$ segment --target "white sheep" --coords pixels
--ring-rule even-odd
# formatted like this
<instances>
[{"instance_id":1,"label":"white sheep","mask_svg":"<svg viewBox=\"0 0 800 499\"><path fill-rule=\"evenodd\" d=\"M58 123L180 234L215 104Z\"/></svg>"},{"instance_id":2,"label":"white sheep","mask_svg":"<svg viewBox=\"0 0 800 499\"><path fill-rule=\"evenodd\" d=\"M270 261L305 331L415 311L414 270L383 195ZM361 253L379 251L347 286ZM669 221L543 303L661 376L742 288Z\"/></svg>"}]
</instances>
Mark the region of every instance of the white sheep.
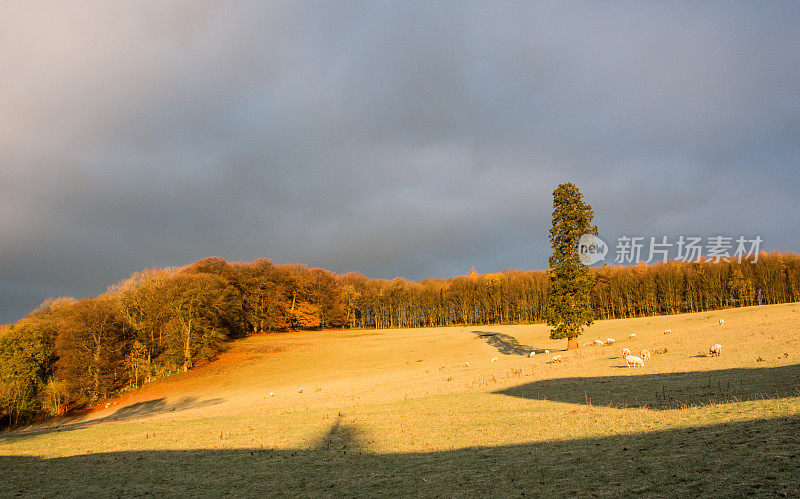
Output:
<instances>
[{"instance_id":1,"label":"white sheep","mask_svg":"<svg viewBox=\"0 0 800 499\"><path fill-rule=\"evenodd\" d=\"M623 358L631 354L631 353L630 349L626 348L623 348L622 350L622 354Z\"/></svg>"},{"instance_id":2,"label":"white sheep","mask_svg":"<svg viewBox=\"0 0 800 499\"><path fill-rule=\"evenodd\" d=\"M709 355L712 356L718 356L721 354L722 346L719 344L715 344L710 347L709 351Z\"/></svg>"},{"instance_id":3,"label":"white sheep","mask_svg":"<svg viewBox=\"0 0 800 499\"><path fill-rule=\"evenodd\" d=\"M298 387L298 393L303 393L303 389L304 390L301 386L299 389Z\"/></svg>"},{"instance_id":4,"label":"white sheep","mask_svg":"<svg viewBox=\"0 0 800 499\"><path fill-rule=\"evenodd\" d=\"M467 360L465 363L465 367L469 367L470 365L470 364Z\"/></svg>"},{"instance_id":5,"label":"white sheep","mask_svg":"<svg viewBox=\"0 0 800 499\"><path fill-rule=\"evenodd\" d=\"M498 357L494 357L489 361L492 363L496 362L498 359Z\"/></svg>"},{"instance_id":6,"label":"white sheep","mask_svg":"<svg viewBox=\"0 0 800 499\"><path fill-rule=\"evenodd\" d=\"M534 357L536 354L536 352L534 351L532 351L529 353L529 357Z\"/></svg>"},{"instance_id":7,"label":"white sheep","mask_svg":"<svg viewBox=\"0 0 800 499\"><path fill-rule=\"evenodd\" d=\"M664 334L668 334L672 333L672 330L670 329L665 329L664 332Z\"/></svg>"},{"instance_id":8,"label":"white sheep","mask_svg":"<svg viewBox=\"0 0 800 499\"><path fill-rule=\"evenodd\" d=\"M642 359L645 360L649 360L651 357L650 351L646 349L642 349L640 354Z\"/></svg>"},{"instance_id":9,"label":"white sheep","mask_svg":"<svg viewBox=\"0 0 800 499\"><path fill-rule=\"evenodd\" d=\"M270 392L269 395L271 397L275 397L275 393L274 392Z\"/></svg>"},{"instance_id":10,"label":"white sheep","mask_svg":"<svg viewBox=\"0 0 800 499\"><path fill-rule=\"evenodd\" d=\"M547 349L543 352L546 354L549 354L550 353L549 349Z\"/></svg>"},{"instance_id":11,"label":"white sheep","mask_svg":"<svg viewBox=\"0 0 800 499\"><path fill-rule=\"evenodd\" d=\"M552 357L551 362L556 363L561 363L562 361L562 355L558 354Z\"/></svg>"},{"instance_id":12,"label":"white sheep","mask_svg":"<svg viewBox=\"0 0 800 499\"><path fill-rule=\"evenodd\" d=\"M720 319L719 322L720 325L723 325L724 324L724 320L722 319Z\"/></svg>"},{"instance_id":13,"label":"white sheep","mask_svg":"<svg viewBox=\"0 0 800 499\"><path fill-rule=\"evenodd\" d=\"M604 346L604 342L601 340L600 339L597 339L593 341L596 346Z\"/></svg>"},{"instance_id":14,"label":"white sheep","mask_svg":"<svg viewBox=\"0 0 800 499\"><path fill-rule=\"evenodd\" d=\"M630 339L636 339L637 336L636 333L631 333L630 335Z\"/></svg>"},{"instance_id":15,"label":"white sheep","mask_svg":"<svg viewBox=\"0 0 800 499\"><path fill-rule=\"evenodd\" d=\"M627 355L625 358L626 364L627 362L628 367L635 367L639 366L644 367L644 361L639 357L631 355Z\"/></svg>"},{"instance_id":16,"label":"white sheep","mask_svg":"<svg viewBox=\"0 0 800 499\"><path fill-rule=\"evenodd\" d=\"M613 338L607 338L606 343L609 345L613 344L616 340Z\"/></svg>"}]
</instances>

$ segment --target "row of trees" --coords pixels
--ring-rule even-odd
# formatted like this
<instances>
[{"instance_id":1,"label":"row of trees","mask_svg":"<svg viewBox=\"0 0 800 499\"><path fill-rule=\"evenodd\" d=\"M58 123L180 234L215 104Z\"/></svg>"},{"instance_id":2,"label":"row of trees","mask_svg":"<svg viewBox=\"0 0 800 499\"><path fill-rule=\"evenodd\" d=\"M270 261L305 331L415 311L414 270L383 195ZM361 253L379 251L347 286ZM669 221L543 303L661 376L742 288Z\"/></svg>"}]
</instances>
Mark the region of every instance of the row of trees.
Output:
<instances>
[{"instance_id":1,"label":"row of trees","mask_svg":"<svg viewBox=\"0 0 800 499\"><path fill-rule=\"evenodd\" d=\"M693 312L727 307L791 302L800 300L800 255L763 252L754 264L749 259L739 262L670 262L647 265L589 268L594 281L590 299L596 318L606 319ZM469 275L446 279L428 279L418 282L410 282L400 278L389 280L372 280L357 274L339 276L338 281L349 327L376 328L543 322L546 318L550 282L547 272L508 270L498 273L480 275L473 270Z\"/></svg>"},{"instance_id":2,"label":"row of trees","mask_svg":"<svg viewBox=\"0 0 800 499\"><path fill-rule=\"evenodd\" d=\"M619 318L705 311L729 307L793 302L800 300L800 255L776 253L768 254L762 253L756 261L751 257L744 258L741 262L669 262L650 265L641 264L631 267L607 267L592 269L596 279L592 295L592 305L598 318Z\"/></svg>"},{"instance_id":3,"label":"row of trees","mask_svg":"<svg viewBox=\"0 0 800 499\"><path fill-rule=\"evenodd\" d=\"M547 272L510 270L481 275L473 270L467 275L448 279L427 279L415 283L398 277L392 280L370 279L355 273L340 275L299 265L276 265L267 259L248 263L230 263L211 257L180 269L154 269L135 274L97 298L49 300L17 323L0 327L0 416L5 424L17 424L42 414L57 415L75 407L86 405L162 376L184 371L217 355L227 339L275 331L334 328L380 328L541 322L545 320L550 282ZM800 255L763 252L756 262L674 262L652 265L590 269L594 279L590 303L598 319L697 311L732 306L800 301Z\"/></svg>"}]
</instances>

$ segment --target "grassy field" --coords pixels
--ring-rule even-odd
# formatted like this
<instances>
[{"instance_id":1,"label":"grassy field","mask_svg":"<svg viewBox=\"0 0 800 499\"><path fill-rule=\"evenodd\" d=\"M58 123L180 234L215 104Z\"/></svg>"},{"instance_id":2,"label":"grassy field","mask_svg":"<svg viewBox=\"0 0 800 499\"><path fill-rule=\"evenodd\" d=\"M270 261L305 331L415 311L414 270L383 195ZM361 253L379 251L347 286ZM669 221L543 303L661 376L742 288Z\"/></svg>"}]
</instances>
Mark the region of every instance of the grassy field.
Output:
<instances>
[{"instance_id":1,"label":"grassy field","mask_svg":"<svg viewBox=\"0 0 800 499\"><path fill-rule=\"evenodd\" d=\"M0 495L241 494L294 495L533 495L568 494L609 496L643 494L655 496L694 495L800 495L800 303L692 314L597 322L581 340L617 338L615 345L564 352L565 341L551 341L544 325L285 333L253 337L233 343L218 359L193 371L151 383L85 415L0 434ZM626 346L636 353L647 347L653 355L643 368L626 368L619 352ZM724 345L720 357L706 356L712 342ZM565 357L562 363L549 362L556 350Z\"/></svg>"}]
</instances>

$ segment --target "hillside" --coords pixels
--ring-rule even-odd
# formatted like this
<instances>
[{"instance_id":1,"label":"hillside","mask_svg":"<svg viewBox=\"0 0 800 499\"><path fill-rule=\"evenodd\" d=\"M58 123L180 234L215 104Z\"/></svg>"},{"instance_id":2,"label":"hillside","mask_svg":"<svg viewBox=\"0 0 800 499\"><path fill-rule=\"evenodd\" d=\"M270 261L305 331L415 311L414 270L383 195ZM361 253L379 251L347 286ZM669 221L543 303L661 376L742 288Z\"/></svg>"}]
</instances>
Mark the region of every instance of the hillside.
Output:
<instances>
[{"instance_id":1,"label":"hillside","mask_svg":"<svg viewBox=\"0 0 800 499\"><path fill-rule=\"evenodd\" d=\"M616 338L615 345L564 352L565 341L549 341L546 326L494 326L260 334L234 342L216 360L182 374L158 380L85 414L0 435L0 494L51 494L68 490L77 495L135 493L173 494L242 492L380 494L382 490L430 495L474 493L510 494L583 493L614 495L644 492L658 495L689 494L800 493L800 303L689 314L599 321L580 340ZM626 368L619 353L626 346L635 352L647 347L654 355L644 368ZM706 356L711 343L723 344L721 357ZM549 362L556 350L564 356L563 364Z\"/></svg>"}]
</instances>

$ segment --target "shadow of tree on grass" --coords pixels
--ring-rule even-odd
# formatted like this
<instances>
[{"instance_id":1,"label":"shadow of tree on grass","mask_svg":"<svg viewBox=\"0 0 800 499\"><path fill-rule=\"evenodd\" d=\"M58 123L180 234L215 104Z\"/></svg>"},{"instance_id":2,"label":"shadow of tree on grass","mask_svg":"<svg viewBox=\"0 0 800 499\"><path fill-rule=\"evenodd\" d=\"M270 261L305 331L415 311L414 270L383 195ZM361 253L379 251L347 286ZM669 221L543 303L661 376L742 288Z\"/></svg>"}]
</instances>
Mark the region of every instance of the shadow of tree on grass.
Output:
<instances>
[{"instance_id":1,"label":"shadow of tree on grass","mask_svg":"<svg viewBox=\"0 0 800 499\"><path fill-rule=\"evenodd\" d=\"M494 393L515 397L581 404L602 405L620 407L647 407L653 409L670 409L688 406L767 398L779 398L789 396L800 396L800 364L768 368L740 368L706 371L697 371L656 374L637 374L613 376L561 378L542 380L500 390ZM619 366L625 369L636 369Z\"/></svg>"},{"instance_id":2,"label":"shadow of tree on grass","mask_svg":"<svg viewBox=\"0 0 800 499\"><path fill-rule=\"evenodd\" d=\"M74 418L60 418L33 427L19 429L0 434L0 444L11 441L16 441L34 436L57 431L69 431L82 429L108 422L132 420L170 412L176 412L215 405L224 402L223 398L203 399L196 397L184 397L170 404L165 398L154 399L136 403L120 408L110 415L100 418L74 421Z\"/></svg>"},{"instance_id":3,"label":"shadow of tree on grass","mask_svg":"<svg viewBox=\"0 0 800 499\"><path fill-rule=\"evenodd\" d=\"M336 422L327 436L310 449L206 449L112 452L47 459L29 456L0 456L0 495L75 496L165 495L374 496L547 496L582 495L613 496L641 494L664 496L800 495L800 416L792 416L606 437L567 440L568 435L559 435L555 441L415 453L372 453L360 447L357 428Z\"/></svg>"},{"instance_id":4,"label":"shadow of tree on grass","mask_svg":"<svg viewBox=\"0 0 800 499\"><path fill-rule=\"evenodd\" d=\"M342 418L340 414L334 423L324 436L316 441L312 447L319 450L326 450L361 451L365 449L363 432L357 427L353 425L342 424Z\"/></svg>"},{"instance_id":5,"label":"shadow of tree on grass","mask_svg":"<svg viewBox=\"0 0 800 499\"><path fill-rule=\"evenodd\" d=\"M534 351L538 354L543 353L545 349L535 348L521 343L514 337L507 334L494 332L482 331L471 331L471 333L477 335L477 337L485 340L487 344L497 349L500 354L507 355L512 355L527 356Z\"/></svg>"}]
</instances>

